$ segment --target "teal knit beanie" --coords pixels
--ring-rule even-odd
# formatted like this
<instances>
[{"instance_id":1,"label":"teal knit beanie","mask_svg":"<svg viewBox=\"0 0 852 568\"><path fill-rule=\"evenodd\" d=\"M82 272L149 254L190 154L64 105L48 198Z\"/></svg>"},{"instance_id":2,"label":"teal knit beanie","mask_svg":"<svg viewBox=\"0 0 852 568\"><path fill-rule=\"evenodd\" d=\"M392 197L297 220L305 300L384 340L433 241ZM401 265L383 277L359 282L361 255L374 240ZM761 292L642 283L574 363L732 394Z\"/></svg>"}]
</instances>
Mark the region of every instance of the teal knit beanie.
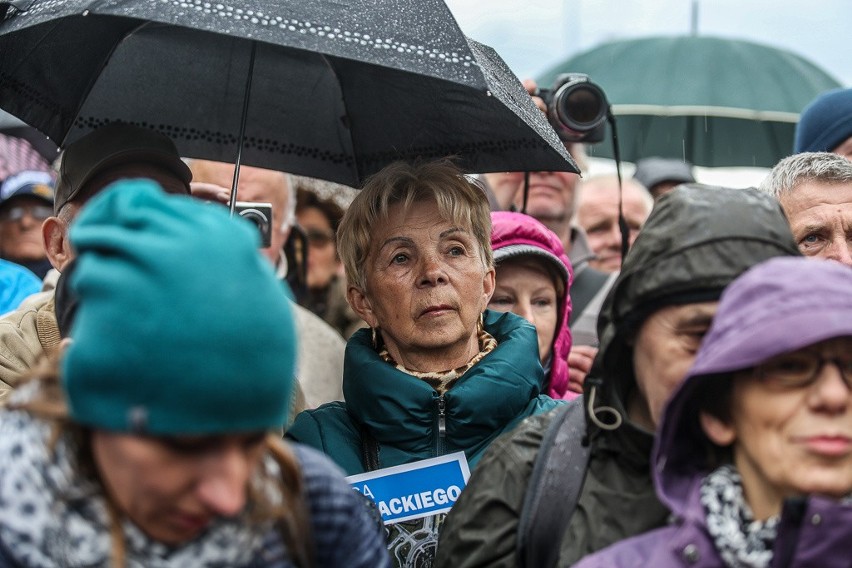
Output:
<instances>
[{"instance_id":1,"label":"teal knit beanie","mask_svg":"<svg viewBox=\"0 0 852 568\"><path fill-rule=\"evenodd\" d=\"M297 349L292 310L284 284L275 278L271 265L259 254L257 229L244 219L231 219L225 208L188 197L167 195L152 181L136 180L117 182L89 202L71 228L70 239L78 257L69 284L80 304L71 331L72 342L62 360L62 378L72 418L80 424L111 431L158 435L208 435L281 429L286 422L293 385Z\"/></svg>"}]
</instances>

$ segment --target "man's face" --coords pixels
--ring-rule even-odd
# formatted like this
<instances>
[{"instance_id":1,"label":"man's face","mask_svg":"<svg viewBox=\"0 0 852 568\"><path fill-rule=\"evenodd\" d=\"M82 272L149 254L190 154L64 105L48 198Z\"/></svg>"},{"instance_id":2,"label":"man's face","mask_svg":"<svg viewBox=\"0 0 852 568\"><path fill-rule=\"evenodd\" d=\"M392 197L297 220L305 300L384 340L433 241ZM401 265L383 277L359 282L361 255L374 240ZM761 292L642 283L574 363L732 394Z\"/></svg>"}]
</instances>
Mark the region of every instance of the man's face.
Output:
<instances>
[{"instance_id":1,"label":"man's face","mask_svg":"<svg viewBox=\"0 0 852 568\"><path fill-rule=\"evenodd\" d=\"M283 228L284 218L290 189L287 184L287 177L282 172L247 166L241 166L237 190L238 201L261 202L272 203L273 222L270 246L261 250L274 266L279 262L282 248L288 236L288 231ZM234 165L224 163L195 160L192 165L193 181L215 184L229 189L233 182Z\"/></svg>"},{"instance_id":2,"label":"man's face","mask_svg":"<svg viewBox=\"0 0 852 568\"><path fill-rule=\"evenodd\" d=\"M566 172L531 172L529 176L529 186L526 213L547 224L547 221L564 222L570 220L574 213L574 203L575 189L580 176ZM506 209L513 203L518 210L522 209L524 190L524 172L506 172L504 173L486 174L486 178L501 208Z\"/></svg>"},{"instance_id":3,"label":"man's face","mask_svg":"<svg viewBox=\"0 0 852 568\"><path fill-rule=\"evenodd\" d=\"M577 210L577 219L579 224L586 232L589 245L596 257L588 262L591 267L604 272L613 272L621 269L621 234L618 224L618 187L607 184L596 185L593 181L586 188L582 189ZM627 183L623 186L622 210L630 232L628 244L632 245L650 212L647 202L635 186Z\"/></svg>"},{"instance_id":4,"label":"man's face","mask_svg":"<svg viewBox=\"0 0 852 568\"><path fill-rule=\"evenodd\" d=\"M13 198L0 209L0 258L21 262L36 261L46 258L41 229L42 222L52 215L53 210L51 205L36 197L28 196L21 196Z\"/></svg>"},{"instance_id":5,"label":"man's face","mask_svg":"<svg viewBox=\"0 0 852 568\"><path fill-rule=\"evenodd\" d=\"M640 407L636 415L630 417L638 424L652 430L659 424L665 404L686 375L694 360L701 342L709 327L715 314L718 302L713 301L691 304L667 306L651 314L642 324L636 337L633 349L633 363L637 386L645 405Z\"/></svg>"},{"instance_id":6,"label":"man's face","mask_svg":"<svg viewBox=\"0 0 852 568\"><path fill-rule=\"evenodd\" d=\"M829 184L816 181L809 181L795 187L792 191L781 196L780 201L789 221L793 235L800 251L806 256L817 257L834 260L852 267L852 183Z\"/></svg>"},{"instance_id":7,"label":"man's face","mask_svg":"<svg viewBox=\"0 0 852 568\"><path fill-rule=\"evenodd\" d=\"M138 164L122 164L99 173L87 182L81 192L72 200L63 205L57 215L46 220L42 228L43 245L53 266L60 271L76 256L71 246L61 246L67 239L67 231L81 209L89 199L112 183L124 179L150 179L159 184L168 194L189 195L189 189L183 181L168 170L152 164L136 163Z\"/></svg>"}]
</instances>

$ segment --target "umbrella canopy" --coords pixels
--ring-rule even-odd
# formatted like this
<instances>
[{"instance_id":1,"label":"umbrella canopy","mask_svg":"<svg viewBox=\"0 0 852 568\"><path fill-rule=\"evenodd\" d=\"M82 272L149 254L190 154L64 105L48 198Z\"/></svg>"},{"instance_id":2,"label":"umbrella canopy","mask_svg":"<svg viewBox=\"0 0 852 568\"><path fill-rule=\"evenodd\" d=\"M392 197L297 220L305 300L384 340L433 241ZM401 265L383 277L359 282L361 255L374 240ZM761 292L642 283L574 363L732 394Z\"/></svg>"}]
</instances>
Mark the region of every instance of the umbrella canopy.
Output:
<instances>
[{"instance_id":1,"label":"umbrella canopy","mask_svg":"<svg viewBox=\"0 0 852 568\"><path fill-rule=\"evenodd\" d=\"M243 125L242 163L355 185L391 161L457 155L461 168L473 172L536 169L576 171L564 148L522 86L493 50L464 37L442 0L351 0L347 1L259 0L228 1L176 0L23 0L0 3L7 10L0 27L0 106L65 145L104 123L120 120L155 129L173 138L183 156L234 162Z\"/></svg>"},{"instance_id":2,"label":"umbrella canopy","mask_svg":"<svg viewBox=\"0 0 852 568\"><path fill-rule=\"evenodd\" d=\"M792 152L794 131L801 110L819 93L841 84L814 64L791 52L745 41L701 36L657 37L611 42L571 57L546 72L539 80L544 87L550 85L558 74L568 72L586 73L604 89L616 117L622 158L631 161L650 156L680 158L702 166L746 166L769 167ZM612 157L610 138L589 151L593 156Z\"/></svg>"}]
</instances>

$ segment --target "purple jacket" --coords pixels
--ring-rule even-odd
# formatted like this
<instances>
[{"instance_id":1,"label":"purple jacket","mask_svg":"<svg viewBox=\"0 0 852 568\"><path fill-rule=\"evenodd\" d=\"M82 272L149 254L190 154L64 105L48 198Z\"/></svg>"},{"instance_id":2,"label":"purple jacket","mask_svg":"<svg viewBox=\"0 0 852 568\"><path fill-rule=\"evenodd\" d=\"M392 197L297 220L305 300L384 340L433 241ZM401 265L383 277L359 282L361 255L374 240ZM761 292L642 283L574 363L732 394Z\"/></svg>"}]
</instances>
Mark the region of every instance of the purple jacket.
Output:
<instances>
[{"instance_id":1,"label":"purple jacket","mask_svg":"<svg viewBox=\"0 0 852 568\"><path fill-rule=\"evenodd\" d=\"M717 567L723 565L706 527L705 513L699 498L699 486L712 467L705 461L710 443L699 426L696 388L701 384L732 372L749 368L774 356L799 349L830 338L852 335L852 270L836 262L792 257L771 259L744 273L725 290L711 328L704 339L692 369L667 406L654 449L654 473L656 489L661 501L673 514L672 525L618 543L582 560L576 567ZM769 567L851 567L852 562L852 506L816 496L786 500Z\"/></svg>"},{"instance_id":2,"label":"purple jacket","mask_svg":"<svg viewBox=\"0 0 852 568\"><path fill-rule=\"evenodd\" d=\"M506 258L520 256L541 256L543 260L552 264L563 280L564 292L558 300L558 315L556 331L551 349L550 371L547 377L547 385L546 394L555 399L574 399L580 394L567 390L569 379L569 371L567 359L572 343L571 333L568 326L571 312L570 287L573 280L573 269L560 240L555 234L533 217L521 213L501 211L491 213L492 225L491 243L496 264Z\"/></svg>"}]
</instances>

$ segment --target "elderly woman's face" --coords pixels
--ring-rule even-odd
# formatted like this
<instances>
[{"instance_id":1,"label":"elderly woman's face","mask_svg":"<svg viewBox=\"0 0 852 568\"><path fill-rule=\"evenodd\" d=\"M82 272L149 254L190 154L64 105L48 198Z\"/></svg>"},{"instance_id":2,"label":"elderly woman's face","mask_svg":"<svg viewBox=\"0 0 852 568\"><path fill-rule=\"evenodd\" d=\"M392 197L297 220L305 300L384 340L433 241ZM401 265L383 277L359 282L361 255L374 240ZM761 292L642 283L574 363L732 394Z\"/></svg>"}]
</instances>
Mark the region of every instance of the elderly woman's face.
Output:
<instances>
[{"instance_id":1,"label":"elderly woman's face","mask_svg":"<svg viewBox=\"0 0 852 568\"><path fill-rule=\"evenodd\" d=\"M119 510L151 538L168 545L179 545L190 541L199 535L217 518L237 515L244 510L249 481L257 469L265 450L265 434L193 437L160 438L96 431L92 435L92 450L97 470L107 492Z\"/></svg>"},{"instance_id":2,"label":"elderly woman's face","mask_svg":"<svg viewBox=\"0 0 852 568\"><path fill-rule=\"evenodd\" d=\"M376 227L365 267L365 290L349 289L350 304L371 327L379 327L390 355L399 362L415 370L435 371L450 368L441 366L469 352L477 343L477 322L494 289L494 269L486 270L478 243L470 227L459 226L441 217L436 202L416 202L406 214L400 205L391 206L386 223ZM429 365L432 360L436 366L430 369L414 368Z\"/></svg>"},{"instance_id":3,"label":"elderly woman's face","mask_svg":"<svg viewBox=\"0 0 852 568\"><path fill-rule=\"evenodd\" d=\"M497 269L496 288L488 307L499 312L512 312L523 317L536 327L541 364L547 363L555 337L558 318L558 297L555 284L549 273L532 258L519 261L504 261Z\"/></svg>"},{"instance_id":4,"label":"elderly woman's face","mask_svg":"<svg viewBox=\"0 0 852 568\"><path fill-rule=\"evenodd\" d=\"M755 513L762 507L769 512L779 511L784 498L794 495L811 493L840 497L852 492L852 369L852 338L840 338L823 342L767 361L750 371L735 376L731 398L731 422L726 424L703 415L702 423L708 436L719 445L733 444L734 461L742 477L746 496Z\"/></svg>"}]
</instances>

